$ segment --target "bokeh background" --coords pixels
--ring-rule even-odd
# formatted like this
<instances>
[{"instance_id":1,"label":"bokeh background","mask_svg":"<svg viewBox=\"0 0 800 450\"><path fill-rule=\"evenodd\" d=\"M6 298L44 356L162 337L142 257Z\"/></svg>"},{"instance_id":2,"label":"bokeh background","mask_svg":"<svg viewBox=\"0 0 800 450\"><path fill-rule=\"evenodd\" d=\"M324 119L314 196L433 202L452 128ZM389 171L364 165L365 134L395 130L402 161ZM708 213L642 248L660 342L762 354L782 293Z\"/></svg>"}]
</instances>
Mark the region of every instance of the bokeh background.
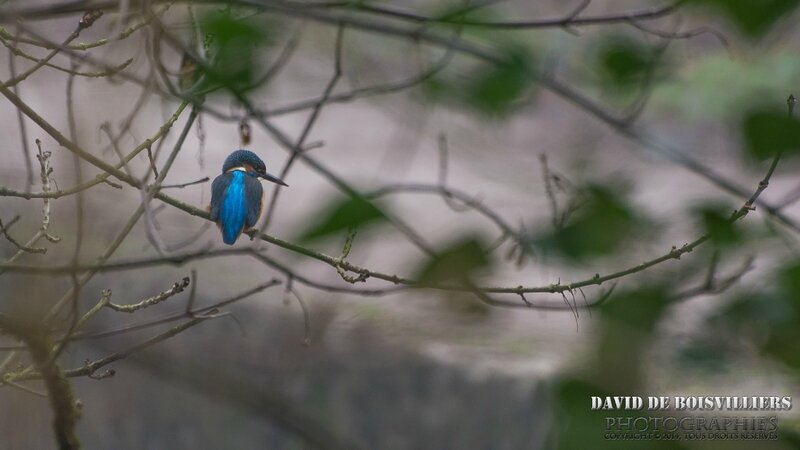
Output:
<instances>
[{"instance_id":1,"label":"bokeh background","mask_svg":"<svg viewBox=\"0 0 800 450\"><path fill-rule=\"evenodd\" d=\"M101 380L75 378L74 389L83 406L77 432L86 448L500 448L752 448L752 442L604 442L602 416L588 411L591 394L798 396L797 330L800 323L798 233L758 208L731 227L726 218L748 198L725 191L680 164L663 148L678 149L752 193L779 146L786 152L762 197L791 220L798 220L794 120L786 118L786 99L800 83L796 2L732 2L696 0L654 20L511 30L451 23L425 25L424 32L461 38L513 62L494 65L449 48L345 25L341 43L341 72L333 94L410 80L444 61L442 69L414 86L324 105L306 141L320 143L307 154L364 194L397 183L439 184L442 140L447 142L446 185L466 193L510 223L535 251L525 256L511 238L501 242L498 227L473 209L451 208L439 194L397 193L380 199L379 206L407 223L439 251L473 238L483 249L469 280L490 286L545 286L609 274L657 257L708 233L710 242L685 255L615 281L564 294L525 294L533 308L489 307L471 294L415 289L377 296L330 292L292 283L308 308L311 340L306 346L303 310L285 288L286 276L242 254L98 274L81 290L79 310L88 310L108 288L116 303L134 303L164 290L195 271L196 306L209 305L276 277L285 282L224 308L232 315L204 322L164 342L113 364L115 376ZM228 117L201 111L164 183L177 184L217 175L227 154L241 146L240 120L248 111L229 91L268 72L284 52L290 56L269 82L246 91L247 98L293 141L302 133L312 109L280 114L283 108L322 95L334 72L337 26L294 14L221 4L153 5L165 30L149 25L119 41L78 53L112 66L133 59L123 72L151 83L145 87L122 76L76 78L46 66L18 85L18 96L67 136L70 100L75 112L76 142L110 164L119 161L101 124L118 133L132 109L142 104L118 144L124 154L151 135L174 113L183 97L195 100L198 89L216 89L203 97L203 105ZM79 261L91 264L107 247L142 201L138 189L100 184L82 194L84 231L78 240L76 195L53 199L51 230L62 242L42 242L48 253L24 255L18 262L34 266L69 265L79 241ZM319 226L346 197L318 172L299 160L287 175L268 233L295 242ZM23 191L27 188L23 140L28 142L36 192L40 191L33 140L52 153L53 179L60 190L77 184L73 156L28 119L22 135L14 105L2 101L0 186ZM423 275L431 260L389 222L361 224L347 260L363 267L406 276ZM54 448L48 400L7 385L0 388L0 449ZM0 275L1 311L27 317L41 317L71 286L70 277L10 272ZM9 13L55 3L6 1L0 7L3 22L2 79L10 79L9 50L15 34L60 42L73 30L81 13L33 19ZM177 254L224 247L215 226L153 199L157 236ZM578 5L555 1L491 3L462 16L473 21L505 21L567 17ZM69 344L60 360L69 369L142 341L170 325ZM262 250L297 273L327 284L365 289L391 286L375 279L349 286L333 268L271 244ZM92 334L184 311L190 289L163 303L131 315L104 309L83 327ZM209 68L227 74L170 94L165 78L177 87L183 53L165 37L165 32L209 58ZM20 219L9 232L23 242L40 227L42 200L1 197L0 220ZM141 4L122 2L121 11L109 12L81 34L79 43L113 36L142 19ZM290 154L252 118L252 149L264 159L270 172L277 174ZM627 122L611 126L537 79L544 72ZM117 261L157 256L142 218L110 260ZM660 8L661 1L591 0L578 16L605 16ZM308 10L343 15L387 27L409 25L401 19L366 12L356 5ZM418 1L374 4L434 16L465 7L461 3ZM798 420L796 411L778 412L780 440L758 448L796 448ZM339 256L347 234L325 229L322 237L302 244L317 251ZM167 192L201 209L210 201L210 181ZM189 106L166 136L156 159L162 165L187 119ZM59 55L51 63L88 72L99 70L91 61ZM207 48L192 41L193 29L215 32ZM143 153L128 166L140 178L150 169ZM47 51L21 42L19 48L41 59ZM0 239L3 261L17 252L12 244ZM5 369L15 370L29 362L23 351ZM101 172L81 162L83 181ZM4 337L1 361L17 343ZM34 64L17 56L17 74ZM243 236L236 248L260 245ZM502 297L523 306L519 295Z\"/></svg>"}]
</instances>

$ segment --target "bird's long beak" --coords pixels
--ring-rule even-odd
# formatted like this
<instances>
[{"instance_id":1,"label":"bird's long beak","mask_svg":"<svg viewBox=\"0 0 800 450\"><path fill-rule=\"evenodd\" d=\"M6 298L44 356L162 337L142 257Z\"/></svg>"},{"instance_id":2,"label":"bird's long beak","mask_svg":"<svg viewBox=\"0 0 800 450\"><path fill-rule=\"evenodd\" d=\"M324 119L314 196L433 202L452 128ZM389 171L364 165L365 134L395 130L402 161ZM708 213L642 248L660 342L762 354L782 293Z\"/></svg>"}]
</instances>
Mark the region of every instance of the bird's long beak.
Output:
<instances>
[{"instance_id":1,"label":"bird's long beak","mask_svg":"<svg viewBox=\"0 0 800 450\"><path fill-rule=\"evenodd\" d=\"M279 178L266 172L262 174L259 174L260 177L277 184L288 187L288 185L284 181Z\"/></svg>"}]
</instances>

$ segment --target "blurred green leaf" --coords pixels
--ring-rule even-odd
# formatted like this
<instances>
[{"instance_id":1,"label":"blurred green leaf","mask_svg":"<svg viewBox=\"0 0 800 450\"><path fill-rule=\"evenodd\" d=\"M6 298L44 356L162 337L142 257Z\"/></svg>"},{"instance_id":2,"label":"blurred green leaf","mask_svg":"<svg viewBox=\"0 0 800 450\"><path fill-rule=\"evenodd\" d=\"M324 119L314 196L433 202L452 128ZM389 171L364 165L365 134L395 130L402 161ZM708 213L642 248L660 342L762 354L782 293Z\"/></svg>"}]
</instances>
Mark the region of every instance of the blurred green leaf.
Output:
<instances>
[{"instance_id":1,"label":"blurred green leaf","mask_svg":"<svg viewBox=\"0 0 800 450\"><path fill-rule=\"evenodd\" d=\"M586 200L584 204L573 219L569 221L567 225L537 239L540 247L552 249L571 259L576 260L607 254L614 251L621 243L632 237L633 233L642 225L642 219L627 203L622 192L607 186L591 185L584 189Z\"/></svg>"},{"instance_id":2,"label":"blurred green leaf","mask_svg":"<svg viewBox=\"0 0 800 450\"><path fill-rule=\"evenodd\" d=\"M547 448L568 450L575 449L628 449L632 450L685 449L680 443L674 441L613 439L605 438L608 432L629 432L622 423L627 419L642 416L658 416L654 412L634 410L616 409L612 411L591 409L592 397L623 396L635 395L641 387L641 364L648 340L656 324L669 304L664 289L657 285L633 291L618 293L601 306L603 325L597 349L594 353L596 359L585 375L591 382L568 376L557 383L555 397L557 408L554 430Z\"/></svg>"},{"instance_id":3,"label":"blurred green leaf","mask_svg":"<svg viewBox=\"0 0 800 450\"><path fill-rule=\"evenodd\" d=\"M657 325L669 304L666 292L659 286L651 286L640 289L617 293L600 307L603 321L591 372L592 380L609 390L627 395L642 389L645 385L644 363L648 358L647 352Z\"/></svg>"},{"instance_id":4,"label":"blurred green leaf","mask_svg":"<svg viewBox=\"0 0 800 450\"><path fill-rule=\"evenodd\" d=\"M479 110L486 113L502 115L512 110L516 102L521 99L533 82L533 64L528 55L521 51L510 51L501 63L483 67L474 74L471 81L466 88L467 101Z\"/></svg>"},{"instance_id":5,"label":"blurred green leaf","mask_svg":"<svg viewBox=\"0 0 800 450\"><path fill-rule=\"evenodd\" d=\"M777 359L790 367L796 371L800 371L800 351L798 351L798 342L800 342L800 330L796 329L785 329L780 332L775 332L771 333L769 338L764 346L763 350L769 355Z\"/></svg>"},{"instance_id":6,"label":"blurred green leaf","mask_svg":"<svg viewBox=\"0 0 800 450\"><path fill-rule=\"evenodd\" d=\"M745 118L743 124L744 138L748 152L759 159L769 158L778 152L785 151L800 152L800 124L798 120L776 111L760 110L748 114Z\"/></svg>"},{"instance_id":7,"label":"blurred green leaf","mask_svg":"<svg viewBox=\"0 0 800 450\"><path fill-rule=\"evenodd\" d=\"M797 449L800 448L800 430L796 429L788 428L783 428L780 432L779 437L780 441L790 446L789 448L793 448Z\"/></svg>"},{"instance_id":8,"label":"blurred green leaf","mask_svg":"<svg viewBox=\"0 0 800 450\"><path fill-rule=\"evenodd\" d=\"M649 333L656 324L669 303L666 293L662 288L655 286L617 294L607 301L601 306L603 317L607 320L633 328L643 330Z\"/></svg>"},{"instance_id":9,"label":"blurred green leaf","mask_svg":"<svg viewBox=\"0 0 800 450\"><path fill-rule=\"evenodd\" d=\"M591 400L592 396L606 397L612 394L594 385L575 378L566 377L558 382L555 389L557 410L552 434L547 448L562 450L581 449L595 449L599 450L619 448L617 442L605 440L602 436L605 432L605 423L607 412L600 410L591 410ZM632 415L626 411L614 411L615 416Z\"/></svg>"},{"instance_id":10,"label":"blurred green leaf","mask_svg":"<svg viewBox=\"0 0 800 450\"><path fill-rule=\"evenodd\" d=\"M800 372L800 355L797 344L800 340L800 261L787 263L773 278L772 289L765 289L737 297L709 321L710 325L719 330L735 330L735 334L738 339L749 339L766 354L778 360Z\"/></svg>"},{"instance_id":11,"label":"blurred green leaf","mask_svg":"<svg viewBox=\"0 0 800 450\"><path fill-rule=\"evenodd\" d=\"M798 320L800 320L800 260L791 264L787 264L779 273L779 285L792 301L795 309Z\"/></svg>"},{"instance_id":12,"label":"blurred green leaf","mask_svg":"<svg viewBox=\"0 0 800 450\"><path fill-rule=\"evenodd\" d=\"M792 307L784 296L765 292L759 292L735 296L730 302L720 309L719 313L709 318L708 324L722 333L726 330L737 330L739 335L746 338L751 333L762 334L767 330L780 328L793 321L794 312Z\"/></svg>"},{"instance_id":13,"label":"blurred green leaf","mask_svg":"<svg viewBox=\"0 0 800 450\"><path fill-rule=\"evenodd\" d=\"M344 232L351 228L375 224L388 220L382 210L373 203L364 199L351 197L338 202L331 202L330 206L321 209L315 216L308 220L309 226L301 233L297 239L302 242Z\"/></svg>"},{"instance_id":14,"label":"blurred green leaf","mask_svg":"<svg viewBox=\"0 0 800 450\"><path fill-rule=\"evenodd\" d=\"M514 46L514 50L507 50L503 56L502 62L481 64L468 73L454 73L450 71L440 73L425 80L422 85L425 93L425 100L448 102L461 106L466 106L486 115L504 117L519 106L524 98L529 95L535 80L533 59L527 51L518 46Z\"/></svg>"},{"instance_id":15,"label":"blurred green leaf","mask_svg":"<svg viewBox=\"0 0 800 450\"><path fill-rule=\"evenodd\" d=\"M652 413L645 413L635 410L620 410L608 411L591 409L591 396L605 397L615 395L636 395L631 392L612 393L598 386L576 378L565 377L555 386L555 399L557 407L551 434L546 445L547 449L570 450L584 449L603 450L682 450L687 448L677 441L647 440L606 439L607 418L630 419L643 415L656 416ZM610 431L614 431L613 423Z\"/></svg>"},{"instance_id":16,"label":"blurred green leaf","mask_svg":"<svg viewBox=\"0 0 800 450\"><path fill-rule=\"evenodd\" d=\"M246 89L254 79L262 64L258 54L259 46L268 43L269 37L265 27L255 25L245 19L236 19L228 12L215 11L204 16L201 21L201 27L204 33L210 37L208 82L222 84L238 90Z\"/></svg>"},{"instance_id":17,"label":"blurred green leaf","mask_svg":"<svg viewBox=\"0 0 800 450\"><path fill-rule=\"evenodd\" d=\"M624 36L615 36L608 39L601 45L598 56L598 62L601 74L611 83L623 88L628 87L633 83L638 83L643 79L651 64L655 64L652 50L638 41Z\"/></svg>"},{"instance_id":18,"label":"blurred green leaf","mask_svg":"<svg viewBox=\"0 0 800 450\"><path fill-rule=\"evenodd\" d=\"M733 21L743 32L753 37L759 37L769 30L779 19L792 11L797 7L800 0L689 0L694 4L704 6L723 14Z\"/></svg>"},{"instance_id":19,"label":"blurred green leaf","mask_svg":"<svg viewBox=\"0 0 800 450\"><path fill-rule=\"evenodd\" d=\"M703 230L705 234L709 235L711 241L720 246L735 244L742 240L742 234L739 228L730 219L733 209L718 205L705 205L699 207L694 210L694 214Z\"/></svg>"},{"instance_id":20,"label":"blurred green leaf","mask_svg":"<svg viewBox=\"0 0 800 450\"><path fill-rule=\"evenodd\" d=\"M467 237L458 240L448 246L434 257L427 260L420 265L415 277L421 284L429 284L445 282L461 282L470 277L476 270L487 267L490 263L485 251L485 247L480 239L473 237Z\"/></svg>"}]
</instances>

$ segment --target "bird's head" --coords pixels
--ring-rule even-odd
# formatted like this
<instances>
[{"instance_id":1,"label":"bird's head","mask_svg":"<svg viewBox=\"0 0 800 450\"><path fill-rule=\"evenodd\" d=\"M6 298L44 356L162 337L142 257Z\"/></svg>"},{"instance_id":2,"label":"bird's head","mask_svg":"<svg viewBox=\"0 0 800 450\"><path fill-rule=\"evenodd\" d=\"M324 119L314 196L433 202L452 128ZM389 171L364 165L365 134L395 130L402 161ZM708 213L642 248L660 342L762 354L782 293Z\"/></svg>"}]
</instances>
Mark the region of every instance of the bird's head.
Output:
<instances>
[{"instance_id":1,"label":"bird's head","mask_svg":"<svg viewBox=\"0 0 800 450\"><path fill-rule=\"evenodd\" d=\"M242 170L250 174L284 186L289 186L279 178L266 172L266 167L263 161L253 152L246 150L236 150L227 157L223 165L222 172L225 173L234 170Z\"/></svg>"}]
</instances>

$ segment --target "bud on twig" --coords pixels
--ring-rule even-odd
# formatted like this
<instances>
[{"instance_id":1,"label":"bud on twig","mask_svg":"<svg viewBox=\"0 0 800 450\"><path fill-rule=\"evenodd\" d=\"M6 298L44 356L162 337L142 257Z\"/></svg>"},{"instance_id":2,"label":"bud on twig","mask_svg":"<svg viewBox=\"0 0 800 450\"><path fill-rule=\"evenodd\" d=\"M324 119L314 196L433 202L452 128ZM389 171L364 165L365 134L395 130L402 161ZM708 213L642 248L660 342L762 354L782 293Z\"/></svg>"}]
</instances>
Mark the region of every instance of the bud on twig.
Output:
<instances>
[{"instance_id":1,"label":"bud on twig","mask_svg":"<svg viewBox=\"0 0 800 450\"><path fill-rule=\"evenodd\" d=\"M242 147L250 146L249 145L251 142L251 128L246 118L245 118L240 121L239 127L240 135L240 139Z\"/></svg>"},{"instance_id":2,"label":"bud on twig","mask_svg":"<svg viewBox=\"0 0 800 450\"><path fill-rule=\"evenodd\" d=\"M82 30L88 28L93 25L93 23L103 15L103 11L99 10L88 10L83 16L79 22L79 26Z\"/></svg>"}]
</instances>

